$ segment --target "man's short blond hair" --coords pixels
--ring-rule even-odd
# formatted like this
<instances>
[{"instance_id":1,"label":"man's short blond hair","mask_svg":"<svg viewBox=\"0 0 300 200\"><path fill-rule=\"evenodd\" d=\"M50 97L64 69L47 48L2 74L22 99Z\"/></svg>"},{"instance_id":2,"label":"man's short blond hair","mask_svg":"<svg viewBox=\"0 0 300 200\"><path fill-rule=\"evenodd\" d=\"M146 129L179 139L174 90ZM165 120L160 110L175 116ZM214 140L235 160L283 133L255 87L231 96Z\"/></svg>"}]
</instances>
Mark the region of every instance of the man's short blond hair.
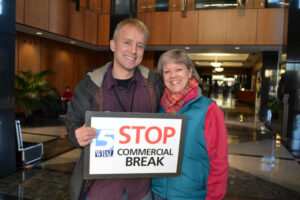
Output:
<instances>
[{"instance_id":1,"label":"man's short blond hair","mask_svg":"<svg viewBox=\"0 0 300 200\"><path fill-rule=\"evenodd\" d=\"M113 38L111 39L116 40L121 29L126 25L131 25L138 29L140 31L144 33L145 37L145 42L147 41L149 33L147 26L141 21L133 18L130 18L123 20L117 24L117 25L114 31Z\"/></svg>"}]
</instances>

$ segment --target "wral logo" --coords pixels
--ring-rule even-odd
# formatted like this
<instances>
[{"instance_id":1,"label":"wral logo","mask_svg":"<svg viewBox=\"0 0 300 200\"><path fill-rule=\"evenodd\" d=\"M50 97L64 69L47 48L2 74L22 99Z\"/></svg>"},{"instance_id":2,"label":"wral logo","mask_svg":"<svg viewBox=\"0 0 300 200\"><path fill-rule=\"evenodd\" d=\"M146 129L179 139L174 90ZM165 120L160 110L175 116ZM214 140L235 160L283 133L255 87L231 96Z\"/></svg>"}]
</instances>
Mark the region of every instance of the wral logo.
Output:
<instances>
[{"instance_id":1,"label":"wral logo","mask_svg":"<svg viewBox=\"0 0 300 200\"><path fill-rule=\"evenodd\" d=\"M114 152L114 130L112 129L96 129L96 130L98 134L96 137L96 144L97 150L95 150L95 157L112 157Z\"/></svg>"}]
</instances>

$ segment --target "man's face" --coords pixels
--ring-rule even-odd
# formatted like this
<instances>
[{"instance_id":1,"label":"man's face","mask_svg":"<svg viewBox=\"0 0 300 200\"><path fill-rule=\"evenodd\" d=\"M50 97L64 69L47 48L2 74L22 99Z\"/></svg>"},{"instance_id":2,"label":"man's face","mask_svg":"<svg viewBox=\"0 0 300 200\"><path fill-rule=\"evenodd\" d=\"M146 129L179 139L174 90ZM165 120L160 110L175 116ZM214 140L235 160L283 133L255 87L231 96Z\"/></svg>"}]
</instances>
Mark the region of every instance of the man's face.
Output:
<instances>
[{"instance_id":1,"label":"man's face","mask_svg":"<svg viewBox=\"0 0 300 200\"><path fill-rule=\"evenodd\" d=\"M114 66L115 70L126 71L132 71L140 64L142 60L145 47L145 34L133 26L134 25L127 24L122 27L116 39L110 41L110 47L111 49L114 53Z\"/></svg>"}]
</instances>

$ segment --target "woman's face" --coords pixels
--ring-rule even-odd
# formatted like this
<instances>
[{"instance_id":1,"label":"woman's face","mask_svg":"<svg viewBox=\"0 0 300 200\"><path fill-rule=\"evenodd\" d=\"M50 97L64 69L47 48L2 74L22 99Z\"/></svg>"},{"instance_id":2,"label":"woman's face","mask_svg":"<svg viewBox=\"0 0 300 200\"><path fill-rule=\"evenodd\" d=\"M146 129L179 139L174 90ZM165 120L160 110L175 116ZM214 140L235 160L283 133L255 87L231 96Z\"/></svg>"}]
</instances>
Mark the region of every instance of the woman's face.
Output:
<instances>
[{"instance_id":1,"label":"woman's face","mask_svg":"<svg viewBox=\"0 0 300 200\"><path fill-rule=\"evenodd\" d=\"M162 69L163 77L165 86L173 93L177 93L183 90L188 83L190 78L192 77L192 68L188 69L184 64L170 63L168 63L164 65Z\"/></svg>"}]
</instances>

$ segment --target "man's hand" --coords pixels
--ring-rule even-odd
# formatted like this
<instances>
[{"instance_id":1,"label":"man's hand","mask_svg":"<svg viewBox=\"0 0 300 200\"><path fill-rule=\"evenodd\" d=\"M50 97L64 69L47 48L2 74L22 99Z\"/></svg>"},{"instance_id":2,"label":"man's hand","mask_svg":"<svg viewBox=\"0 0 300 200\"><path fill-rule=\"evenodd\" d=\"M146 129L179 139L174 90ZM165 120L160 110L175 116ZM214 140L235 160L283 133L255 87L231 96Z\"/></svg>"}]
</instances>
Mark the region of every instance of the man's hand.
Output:
<instances>
[{"instance_id":1,"label":"man's hand","mask_svg":"<svg viewBox=\"0 0 300 200\"><path fill-rule=\"evenodd\" d=\"M96 129L91 127L86 127L84 124L83 126L75 130L75 135L78 142L80 146L84 147L85 146L89 144L91 140L92 139L96 137L97 135Z\"/></svg>"}]
</instances>

